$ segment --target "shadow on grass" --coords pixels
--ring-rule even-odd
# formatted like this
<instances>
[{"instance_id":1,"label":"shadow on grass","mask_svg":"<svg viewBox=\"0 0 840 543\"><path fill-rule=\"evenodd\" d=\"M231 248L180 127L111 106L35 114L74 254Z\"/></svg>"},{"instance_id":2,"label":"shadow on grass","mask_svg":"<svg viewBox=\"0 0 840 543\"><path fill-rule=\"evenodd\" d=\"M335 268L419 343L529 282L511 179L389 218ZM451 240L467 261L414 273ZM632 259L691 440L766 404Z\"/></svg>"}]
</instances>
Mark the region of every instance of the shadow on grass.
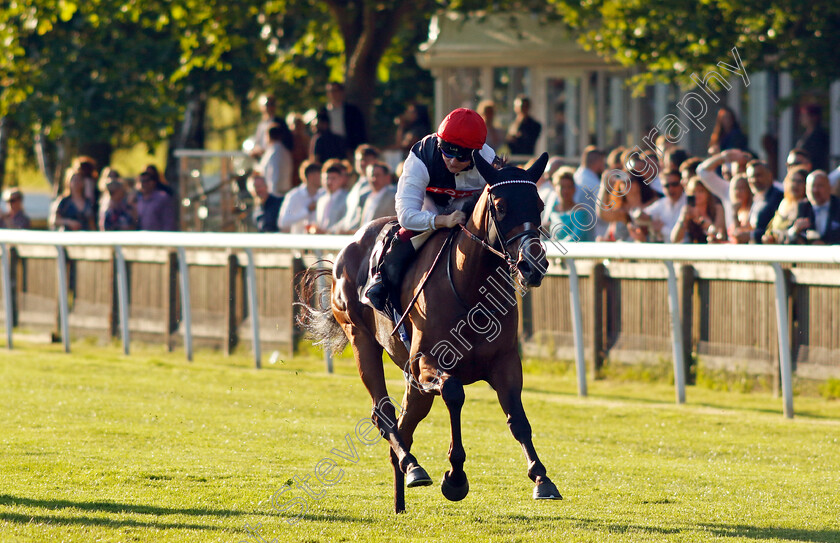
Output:
<instances>
[{"instance_id":1,"label":"shadow on grass","mask_svg":"<svg viewBox=\"0 0 840 543\"><path fill-rule=\"evenodd\" d=\"M701 523L680 527L668 527L652 526L629 523L617 523L599 519L583 518L547 515L537 515L510 514L499 517L521 524L535 523L550 520L568 521L584 529L612 533L626 533L631 532L652 533L665 535L672 534L689 533L693 531L699 531L708 532L722 538L744 538L764 541L771 540L804 541L819 543L835 543L840 541L840 530L827 529L823 530L813 530L794 528L770 527L764 527L736 524Z\"/></svg>"},{"instance_id":2,"label":"shadow on grass","mask_svg":"<svg viewBox=\"0 0 840 543\"><path fill-rule=\"evenodd\" d=\"M654 533L663 535L680 533L685 531L679 528L669 528L657 526L649 526L626 523L612 523L604 520L584 518L568 517L561 515L555 516L549 515L547 516L543 515L535 516L520 514L509 514L502 517L508 519L519 524L533 522L544 522L549 520L568 521L583 529L595 531L605 531L609 533L624 533L633 532Z\"/></svg>"},{"instance_id":3,"label":"shadow on grass","mask_svg":"<svg viewBox=\"0 0 840 543\"><path fill-rule=\"evenodd\" d=\"M221 530L230 531L229 528L188 523L146 522L127 519L120 519L89 517L82 516L77 517L34 515L0 512L0 521L4 521L22 524L31 524L66 525L96 526L109 527L126 527L160 529L213 530Z\"/></svg>"},{"instance_id":4,"label":"shadow on grass","mask_svg":"<svg viewBox=\"0 0 840 543\"><path fill-rule=\"evenodd\" d=\"M0 494L0 506L14 506L39 507L51 510L70 508L86 511L96 511L110 513L124 513L161 515L217 516L221 517L245 515L251 515L243 511L187 508L174 508L137 504L127 504L103 501L91 502L84 502L54 499L50 500L29 498Z\"/></svg>"},{"instance_id":5,"label":"shadow on grass","mask_svg":"<svg viewBox=\"0 0 840 543\"><path fill-rule=\"evenodd\" d=\"M811 530L792 528L768 527L760 527L745 525L713 524L702 524L698 526L722 537L736 537L760 540L769 540L778 539L794 541L804 541L820 543L832 543L840 541L840 530Z\"/></svg>"}]
</instances>

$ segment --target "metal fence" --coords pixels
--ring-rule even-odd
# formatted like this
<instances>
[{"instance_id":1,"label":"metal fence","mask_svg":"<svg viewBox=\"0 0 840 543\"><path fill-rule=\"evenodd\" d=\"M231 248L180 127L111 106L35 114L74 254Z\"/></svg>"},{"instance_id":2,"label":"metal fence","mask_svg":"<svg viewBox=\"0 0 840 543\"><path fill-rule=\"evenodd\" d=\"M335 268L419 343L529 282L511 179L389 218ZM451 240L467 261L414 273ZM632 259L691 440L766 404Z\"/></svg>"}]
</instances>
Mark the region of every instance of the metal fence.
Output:
<instances>
[{"instance_id":1,"label":"metal fence","mask_svg":"<svg viewBox=\"0 0 840 543\"><path fill-rule=\"evenodd\" d=\"M840 305L840 247L707 246L573 243L565 247L549 247L550 266L543 286L523 301L521 329L525 350L575 359L580 395L586 395L587 357L591 374L607 358L632 361L654 357L673 359L676 402L685 402L685 382L692 351L711 363L743 363L750 372L774 374L781 383L786 416L793 416L791 372L817 379L840 375ZM263 346L292 350L295 339L293 297L295 274L318 257L336 253L352 239L347 236L315 236L215 233L97 232L48 232L0 230L5 325L9 349L13 346L12 328L55 331L69 353L71 334L121 337L125 354L130 352L130 338L162 342L169 350L182 343L188 359L192 359L194 343L210 344L228 352L238 344L251 346L256 367L260 367Z\"/></svg>"}]
</instances>

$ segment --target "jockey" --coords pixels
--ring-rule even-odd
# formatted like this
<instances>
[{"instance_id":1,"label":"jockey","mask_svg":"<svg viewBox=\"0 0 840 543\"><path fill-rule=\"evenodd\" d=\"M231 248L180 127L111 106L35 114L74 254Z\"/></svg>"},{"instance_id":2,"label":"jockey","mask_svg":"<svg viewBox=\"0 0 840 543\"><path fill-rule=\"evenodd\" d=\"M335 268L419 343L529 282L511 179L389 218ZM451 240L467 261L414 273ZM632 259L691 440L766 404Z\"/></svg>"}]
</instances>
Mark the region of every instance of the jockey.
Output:
<instances>
[{"instance_id":1,"label":"jockey","mask_svg":"<svg viewBox=\"0 0 840 543\"><path fill-rule=\"evenodd\" d=\"M451 112L441 123L436 133L428 135L414 145L405 161L396 194L396 210L400 228L391 239L381 235L371 255L369 280L361 300L380 311L384 310L389 290L399 286L404 268L424 242L439 228L450 228L466 222L466 216L461 207L487 184L475 167L472 158L473 151L478 149L483 158L492 165L496 160L495 151L485 143L487 128L482 117L472 109L460 108Z\"/></svg>"}]
</instances>

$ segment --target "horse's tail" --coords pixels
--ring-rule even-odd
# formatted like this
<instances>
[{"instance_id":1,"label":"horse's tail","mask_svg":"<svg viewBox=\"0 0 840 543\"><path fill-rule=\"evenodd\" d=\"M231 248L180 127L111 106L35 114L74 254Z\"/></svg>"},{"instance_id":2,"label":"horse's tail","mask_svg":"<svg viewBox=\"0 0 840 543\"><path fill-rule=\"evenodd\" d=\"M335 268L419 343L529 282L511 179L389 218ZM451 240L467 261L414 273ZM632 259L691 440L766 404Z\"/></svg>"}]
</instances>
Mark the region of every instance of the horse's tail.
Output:
<instances>
[{"instance_id":1,"label":"horse's tail","mask_svg":"<svg viewBox=\"0 0 840 543\"><path fill-rule=\"evenodd\" d=\"M301 279L298 283L297 294L299 301L295 305L300 308L296 319L297 323L304 331L307 338L314 340L314 344L331 353L340 353L348 345L348 340L343 330L334 317L331 306L332 262L325 260L320 260L301 274ZM321 277L325 278L322 284Z\"/></svg>"}]
</instances>

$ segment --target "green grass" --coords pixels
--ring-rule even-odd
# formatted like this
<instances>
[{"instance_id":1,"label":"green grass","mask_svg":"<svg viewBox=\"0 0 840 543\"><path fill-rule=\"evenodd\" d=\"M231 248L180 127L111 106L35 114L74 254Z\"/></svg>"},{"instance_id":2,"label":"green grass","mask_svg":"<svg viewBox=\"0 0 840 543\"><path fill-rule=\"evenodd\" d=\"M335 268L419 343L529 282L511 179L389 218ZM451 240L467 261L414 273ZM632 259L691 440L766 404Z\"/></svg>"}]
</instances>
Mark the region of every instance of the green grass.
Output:
<instances>
[{"instance_id":1,"label":"green grass","mask_svg":"<svg viewBox=\"0 0 840 543\"><path fill-rule=\"evenodd\" d=\"M574 371L539 371L529 362L524 397L541 458L566 499L535 503L519 446L511 439L493 392L484 383L468 387L463 431L471 493L463 502L447 503L436 486L407 490L407 514L392 515L391 474L384 443L364 447L353 435L356 423L369 415L369 400L351 360L337 359L335 375L326 375L318 357L285 358L257 372L246 354L229 357L210 352L198 352L195 363L186 363L182 352L166 354L160 348L135 346L129 358L116 346L100 347L80 341L67 356L56 346L21 346L2 355L0 382L0 541L225 541L251 541L245 526L257 526L264 541L558 541L626 542L669 541L840 541L840 402L814 397L797 397L795 420L781 417L781 400L762 393L744 394L689 387L687 405L675 406L673 389L665 384L607 380L589 383L590 397L577 398ZM345 435L355 442L358 462L337 459L342 475L295 525L295 511L279 514L271 508L271 494L290 487L284 498L305 496L290 484L294 477L306 477L333 448L347 449ZM436 481L448 467L446 457L449 441L447 414L438 402L417 431L414 453ZM395 398L401 395L402 375L389 364L389 386ZM314 490L325 489L312 478Z\"/></svg>"}]
</instances>

